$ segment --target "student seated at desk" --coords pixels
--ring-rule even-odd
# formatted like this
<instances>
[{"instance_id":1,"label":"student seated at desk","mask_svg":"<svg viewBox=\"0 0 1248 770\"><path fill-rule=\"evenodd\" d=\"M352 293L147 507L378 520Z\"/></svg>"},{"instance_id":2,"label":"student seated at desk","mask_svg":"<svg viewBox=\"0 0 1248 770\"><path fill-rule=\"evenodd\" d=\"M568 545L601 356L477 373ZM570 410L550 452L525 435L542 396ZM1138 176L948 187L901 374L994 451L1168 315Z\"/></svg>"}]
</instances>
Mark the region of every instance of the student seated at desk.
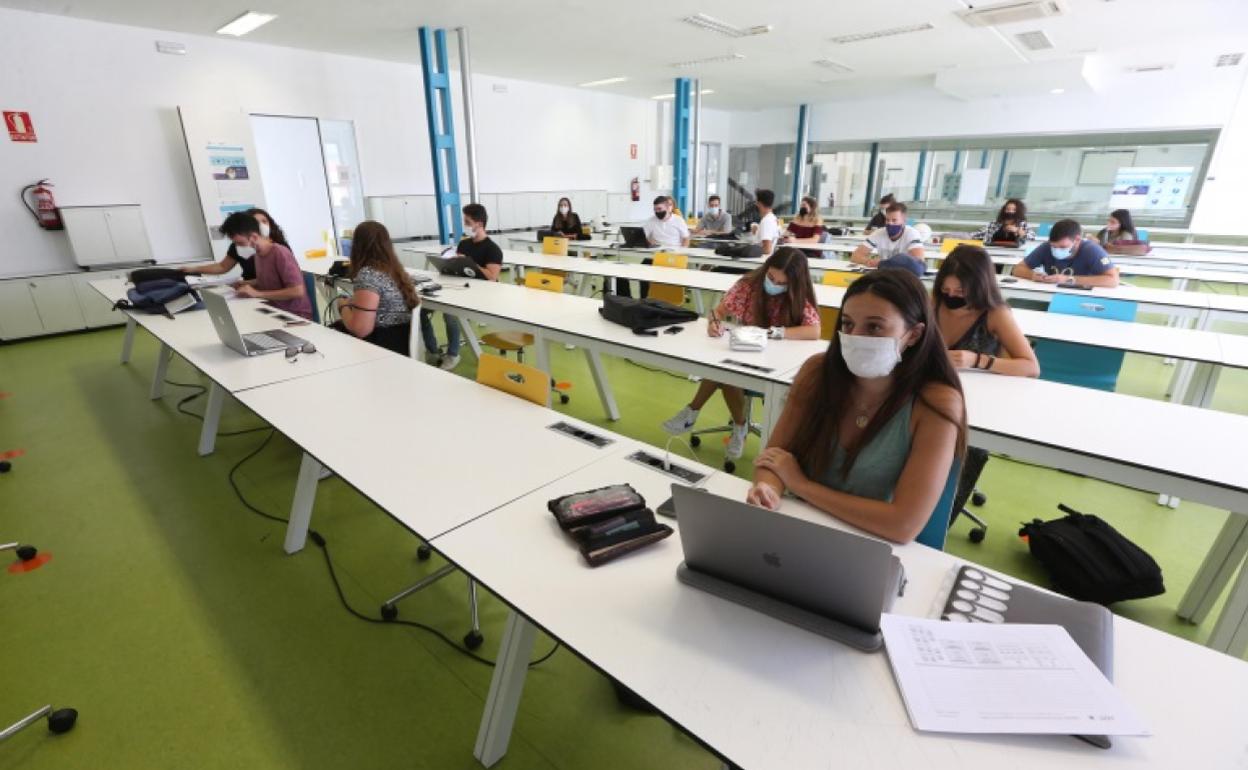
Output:
<instances>
[{"instance_id":1,"label":"student seated at desk","mask_svg":"<svg viewBox=\"0 0 1248 770\"><path fill-rule=\"evenodd\" d=\"M846 291L840 315L840 329L825 352L809 359L799 372L767 448L757 457L755 478L746 502L776 510L786 489L811 504L852 525L899 544L913 540L926 525L946 485L955 459L963 454L967 432L964 401L959 379L941 342L926 289L914 275L898 270L878 270L857 280Z\"/></svg>"},{"instance_id":2,"label":"student seated at desk","mask_svg":"<svg viewBox=\"0 0 1248 770\"><path fill-rule=\"evenodd\" d=\"M819 213L816 199L810 196L806 196L801 199L798 215L787 225L783 243L790 245L799 245L803 243L819 243L825 231L822 218Z\"/></svg>"},{"instance_id":3,"label":"student seated at desk","mask_svg":"<svg viewBox=\"0 0 1248 770\"><path fill-rule=\"evenodd\" d=\"M718 236L731 234L733 230L731 214L722 209L720 196L714 194L708 198L708 206L692 234L703 236Z\"/></svg>"},{"instance_id":4,"label":"student seated at desk","mask_svg":"<svg viewBox=\"0 0 1248 770\"><path fill-rule=\"evenodd\" d=\"M707 330L711 338L723 335L725 320L732 316L743 325L768 326L770 339L816 340L820 335L820 317L817 309L807 260L800 250L782 246L764 264L736 282L709 315ZM748 432L745 408L745 395L743 389L704 379L691 402L661 425L669 435L681 435L693 429L701 409L717 389L722 391L733 421L726 454L728 460L741 457Z\"/></svg>"},{"instance_id":5,"label":"student seated at desk","mask_svg":"<svg viewBox=\"0 0 1248 770\"><path fill-rule=\"evenodd\" d=\"M237 265L241 267L243 281L252 280L256 277L254 258L254 251L246 247L240 247L232 243L220 262L188 266L180 268L183 273L202 275L221 275L229 272ZM253 208L243 212L253 216L258 222L261 235L270 238L273 242L289 249L290 247L281 228L266 210Z\"/></svg>"},{"instance_id":6,"label":"student seated at desk","mask_svg":"<svg viewBox=\"0 0 1248 770\"><path fill-rule=\"evenodd\" d=\"M333 327L400 354L408 356L412 313L420 302L414 284L397 257L387 228L377 221L364 221L354 229L348 276L353 283L353 296L337 298L336 305L340 319Z\"/></svg>"},{"instance_id":7,"label":"student seated at desk","mask_svg":"<svg viewBox=\"0 0 1248 770\"><path fill-rule=\"evenodd\" d=\"M1011 198L1006 200L999 211L995 220L976 233L973 237L980 238L986 244L997 244L1011 246L1017 246L1035 237L1026 220L1026 206L1021 199Z\"/></svg>"},{"instance_id":8,"label":"student seated at desk","mask_svg":"<svg viewBox=\"0 0 1248 770\"><path fill-rule=\"evenodd\" d=\"M1110 253L1125 242L1138 242L1144 240L1140 238L1134 225L1130 211L1126 209L1119 209L1114 211L1109 215L1106 226L1099 231L1095 237L1096 241Z\"/></svg>"},{"instance_id":9,"label":"student seated at desk","mask_svg":"<svg viewBox=\"0 0 1248 770\"><path fill-rule=\"evenodd\" d=\"M307 319L312 320L312 306L306 291L302 270L289 248L263 235L257 218L244 212L235 212L227 217L220 227L221 232L230 239L241 255L254 252L256 278L235 283L233 288L242 296L266 300L276 307Z\"/></svg>"},{"instance_id":10,"label":"student seated at desk","mask_svg":"<svg viewBox=\"0 0 1248 770\"><path fill-rule=\"evenodd\" d=\"M1010 376L1038 377L1040 370L1034 351L1013 317L1012 311L1001 295L993 263L987 252L981 247L963 244L957 247L946 256L934 280L932 296L935 307L935 319L952 365L958 369L977 369Z\"/></svg>"},{"instance_id":11,"label":"student seated at desk","mask_svg":"<svg viewBox=\"0 0 1248 770\"><path fill-rule=\"evenodd\" d=\"M564 197L559 200L557 206L557 211L553 218L550 230L562 236L574 239L584 239L581 218L572 209L572 205L569 198Z\"/></svg>"},{"instance_id":12,"label":"student seated at desk","mask_svg":"<svg viewBox=\"0 0 1248 770\"><path fill-rule=\"evenodd\" d=\"M643 228L649 245L653 247L668 247L673 248L688 247L690 235L687 225L682 217L673 214L674 202L669 196L662 195L655 198L653 202L653 216L644 222Z\"/></svg>"},{"instance_id":13,"label":"student seated at desk","mask_svg":"<svg viewBox=\"0 0 1248 770\"><path fill-rule=\"evenodd\" d=\"M754 239L761 247L763 257L770 256L781 239L781 234L778 221L773 211L774 201L774 191L767 189L756 189L755 194L755 204L760 215L760 221L752 227Z\"/></svg>"},{"instance_id":14,"label":"student seated at desk","mask_svg":"<svg viewBox=\"0 0 1248 770\"><path fill-rule=\"evenodd\" d=\"M503 265L503 253L500 247L487 236L488 213L482 204L470 203L462 208L464 237L457 245L457 255L471 258L479 267L487 280L497 281ZM460 360L461 329L457 318L443 313L447 340L446 352L441 355L432 323L432 311L420 310L420 327L427 360L446 370L454 369Z\"/></svg>"},{"instance_id":15,"label":"student seated at desk","mask_svg":"<svg viewBox=\"0 0 1248 770\"><path fill-rule=\"evenodd\" d=\"M883 196L879 202L879 207L867 224L864 229L864 234L869 234L874 230L884 227L886 223L887 215L887 208L896 201L895 196L891 193Z\"/></svg>"},{"instance_id":16,"label":"student seated at desk","mask_svg":"<svg viewBox=\"0 0 1248 770\"><path fill-rule=\"evenodd\" d=\"M926 272L925 254L922 237L916 229L906 224L907 207L903 203L895 202L888 205L884 228L876 230L866 237L850 256L852 262L873 267L906 269L921 278ZM876 256L870 255L874 249Z\"/></svg>"},{"instance_id":17,"label":"student seated at desk","mask_svg":"<svg viewBox=\"0 0 1248 770\"><path fill-rule=\"evenodd\" d=\"M1119 285L1118 270L1100 244L1094 240L1081 237L1081 226L1075 220L1065 219L1055 223L1050 233L1048 242L1038 246L1012 268L1012 275L1027 280L1057 284L1077 282L1088 286L1113 288Z\"/></svg>"}]
</instances>

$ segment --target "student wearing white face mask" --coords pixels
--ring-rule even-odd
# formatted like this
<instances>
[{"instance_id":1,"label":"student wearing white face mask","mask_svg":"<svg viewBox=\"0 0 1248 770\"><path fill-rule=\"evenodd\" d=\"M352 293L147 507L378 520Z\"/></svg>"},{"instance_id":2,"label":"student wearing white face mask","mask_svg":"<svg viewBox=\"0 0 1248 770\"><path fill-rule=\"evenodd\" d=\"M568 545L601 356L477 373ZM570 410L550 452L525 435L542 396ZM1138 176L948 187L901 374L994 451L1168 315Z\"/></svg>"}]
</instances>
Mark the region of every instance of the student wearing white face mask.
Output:
<instances>
[{"instance_id":1,"label":"student wearing white face mask","mask_svg":"<svg viewBox=\"0 0 1248 770\"><path fill-rule=\"evenodd\" d=\"M464 237L456 247L458 255L471 258L479 267L486 280L497 281L503 265L503 251L487 234L488 213L483 205L472 203L462 207ZM447 339L447 346L444 354L438 355L439 347L432 323L432 311L422 310L420 314L420 324L423 343L431 362L446 370L454 369L460 361L459 353L461 338L461 329L457 318L443 314Z\"/></svg>"},{"instance_id":2,"label":"student wearing white face mask","mask_svg":"<svg viewBox=\"0 0 1248 770\"><path fill-rule=\"evenodd\" d=\"M569 198L565 197L558 201L556 213L553 218L550 230L559 235L573 239L580 239L584 238L582 222L579 215L574 212Z\"/></svg>"},{"instance_id":3,"label":"student wearing white face mask","mask_svg":"<svg viewBox=\"0 0 1248 770\"><path fill-rule=\"evenodd\" d=\"M264 235L256 217L243 212L237 212L228 216L219 228L232 241L240 255L246 256L246 252L254 252L255 279L233 283L233 287L240 296L265 300L275 307L311 320L313 316L311 301L307 293L302 270L289 248Z\"/></svg>"},{"instance_id":4,"label":"student wearing white face mask","mask_svg":"<svg viewBox=\"0 0 1248 770\"><path fill-rule=\"evenodd\" d=\"M964 454L967 431L961 384L937 329L927 290L919 279L905 270L880 270L856 280L846 291L840 315L840 330L825 353L813 357L801 368L767 448L757 457L755 479L746 501L775 510L785 489L809 503L850 524L896 543L912 541L924 529L947 483L954 459Z\"/></svg>"},{"instance_id":5,"label":"student wearing white face mask","mask_svg":"<svg viewBox=\"0 0 1248 770\"><path fill-rule=\"evenodd\" d=\"M712 237L726 235L732 233L732 216L722 208L720 195L713 195L708 198L708 204L707 208L693 232L696 235Z\"/></svg>"},{"instance_id":6,"label":"student wearing white face mask","mask_svg":"<svg viewBox=\"0 0 1248 770\"><path fill-rule=\"evenodd\" d=\"M232 243L220 262L210 263L181 267L182 272L195 275L218 275L227 273L237 265L242 268L242 280L247 281L255 279L256 275L254 257L255 251L249 247L240 247ZM282 229L268 212L259 208L253 208L243 212L252 216L257 220L262 236L283 247L291 249Z\"/></svg>"}]
</instances>

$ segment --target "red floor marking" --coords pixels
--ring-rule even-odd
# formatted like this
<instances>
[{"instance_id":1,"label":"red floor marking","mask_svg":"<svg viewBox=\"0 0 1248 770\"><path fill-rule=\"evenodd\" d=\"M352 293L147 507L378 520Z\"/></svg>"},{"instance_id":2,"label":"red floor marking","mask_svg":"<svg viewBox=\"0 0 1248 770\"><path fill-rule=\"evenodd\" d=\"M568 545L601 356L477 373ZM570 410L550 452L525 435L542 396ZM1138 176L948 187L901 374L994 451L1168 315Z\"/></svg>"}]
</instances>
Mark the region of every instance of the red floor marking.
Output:
<instances>
[{"instance_id":1,"label":"red floor marking","mask_svg":"<svg viewBox=\"0 0 1248 770\"><path fill-rule=\"evenodd\" d=\"M3 399L11 397L12 393L0 391L0 399Z\"/></svg>"},{"instance_id":2,"label":"red floor marking","mask_svg":"<svg viewBox=\"0 0 1248 770\"><path fill-rule=\"evenodd\" d=\"M52 554L45 552L39 552L32 560L23 562L19 559L8 566L8 572L12 574L18 574L32 571L40 567L52 559Z\"/></svg>"},{"instance_id":3,"label":"red floor marking","mask_svg":"<svg viewBox=\"0 0 1248 770\"><path fill-rule=\"evenodd\" d=\"M5 460L12 459L23 456L25 453L25 449L14 449L3 452L0 452L0 460Z\"/></svg>"}]
</instances>

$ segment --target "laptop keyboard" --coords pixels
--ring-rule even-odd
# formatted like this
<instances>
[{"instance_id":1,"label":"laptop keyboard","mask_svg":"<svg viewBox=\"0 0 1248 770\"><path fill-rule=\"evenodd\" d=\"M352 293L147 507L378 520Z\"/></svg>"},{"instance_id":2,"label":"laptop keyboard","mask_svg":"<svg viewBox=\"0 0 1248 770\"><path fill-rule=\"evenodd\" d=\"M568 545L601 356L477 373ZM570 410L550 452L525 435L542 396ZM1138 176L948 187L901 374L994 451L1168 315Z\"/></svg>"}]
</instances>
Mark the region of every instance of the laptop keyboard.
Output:
<instances>
[{"instance_id":1,"label":"laptop keyboard","mask_svg":"<svg viewBox=\"0 0 1248 770\"><path fill-rule=\"evenodd\" d=\"M265 333L252 333L245 336L247 342L262 350L284 349L289 345Z\"/></svg>"}]
</instances>

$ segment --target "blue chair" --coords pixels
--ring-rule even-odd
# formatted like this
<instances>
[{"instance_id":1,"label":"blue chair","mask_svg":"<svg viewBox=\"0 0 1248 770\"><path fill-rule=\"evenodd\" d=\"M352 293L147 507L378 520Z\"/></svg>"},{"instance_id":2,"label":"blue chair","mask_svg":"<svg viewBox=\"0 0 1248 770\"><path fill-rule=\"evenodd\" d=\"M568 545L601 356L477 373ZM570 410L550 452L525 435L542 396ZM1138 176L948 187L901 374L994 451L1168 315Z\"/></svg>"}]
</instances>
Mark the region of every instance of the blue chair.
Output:
<instances>
[{"instance_id":1,"label":"blue chair","mask_svg":"<svg viewBox=\"0 0 1248 770\"><path fill-rule=\"evenodd\" d=\"M1035 231L1037 238L1047 238L1051 232L1053 224L1046 222L1038 225Z\"/></svg>"},{"instance_id":2,"label":"blue chair","mask_svg":"<svg viewBox=\"0 0 1248 770\"><path fill-rule=\"evenodd\" d=\"M960 462L955 459L950 471L945 487L926 525L916 537L914 541L938 550L943 550L949 525L952 508L960 476Z\"/></svg>"},{"instance_id":3,"label":"blue chair","mask_svg":"<svg viewBox=\"0 0 1248 770\"><path fill-rule=\"evenodd\" d=\"M1149 231L1145 228L1137 228L1136 232L1138 240L1143 241L1150 241Z\"/></svg>"},{"instance_id":4,"label":"blue chair","mask_svg":"<svg viewBox=\"0 0 1248 770\"><path fill-rule=\"evenodd\" d=\"M1042 379L1113 392L1125 357L1125 351L1040 339L1034 346L1040 365ZM1137 302L1057 292L1050 302L1048 312L1059 313L1128 322L1134 321L1137 313Z\"/></svg>"},{"instance_id":5,"label":"blue chair","mask_svg":"<svg viewBox=\"0 0 1248 770\"><path fill-rule=\"evenodd\" d=\"M312 312L312 320L317 323L321 323L320 309L317 297L315 275L309 272L303 272L305 291L310 301Z\"/></svg>"}]
</instances>

